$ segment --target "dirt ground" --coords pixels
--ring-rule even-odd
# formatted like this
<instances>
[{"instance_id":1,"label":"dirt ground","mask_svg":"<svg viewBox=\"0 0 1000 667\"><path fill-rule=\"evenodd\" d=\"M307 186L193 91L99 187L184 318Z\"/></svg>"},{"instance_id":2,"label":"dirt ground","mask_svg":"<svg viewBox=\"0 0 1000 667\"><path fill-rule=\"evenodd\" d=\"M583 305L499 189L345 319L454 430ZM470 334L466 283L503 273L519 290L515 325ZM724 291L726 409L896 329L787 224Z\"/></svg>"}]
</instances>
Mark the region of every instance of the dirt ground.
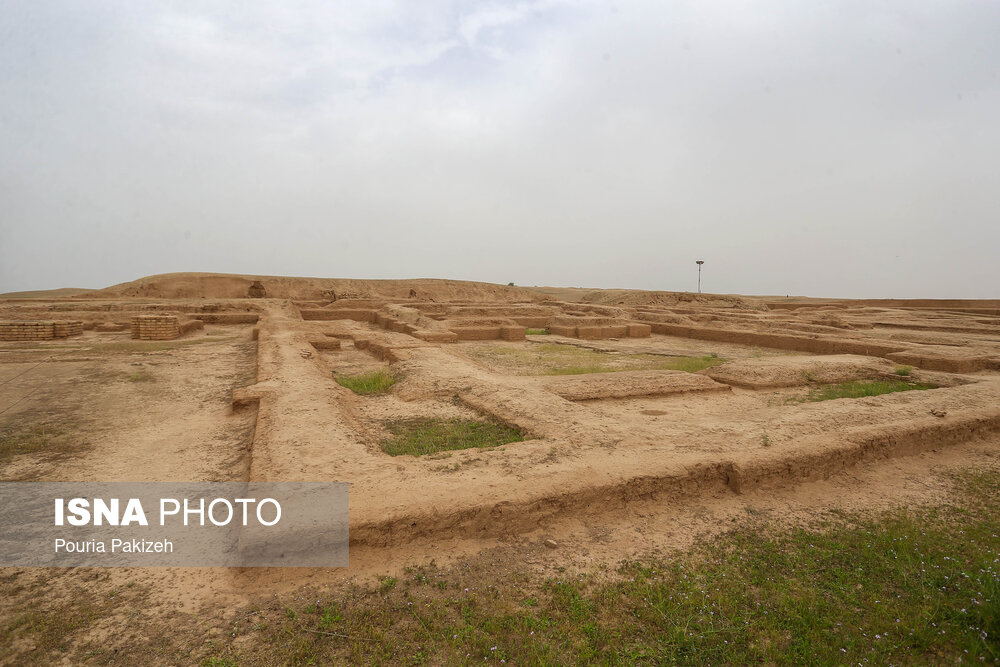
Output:
<instances>
[{"instance_id":1,"label":"dirt ground","mask_svg":"<svg viewBox=\"0 0 1000 667\"><path fill-rule=\"evenodd\" d=\"M81 320L91 323L82 335L56 340L0 342L0 481L347 481L351 483L351 566L343 569L97 568L0 570L0 628L13 628L1 662L89 661L125 665L130 654L173 663L186 645L194 663L236 614L273 596L292 598L311 586L335 591L433 561L439 567L475 566L494 572L587 570L633 558L662 555L761 515L795 525L835 512L937 502L949 493L942 471L1000 466L1000 323L994 302L893 304L762 300L667 293L531 290L435 281L342 281L330 284L263 277L160 277L84 295L0 300L0 320ZM426 417L492 419L521 429L526 440L497 448L390 457L381 450L385 421ZM934 389L816 402L803 400L816 384L895 377L933 383ZM202 318L205 327L168 341L135 341L124 328L132 314L148 312ZM336 378L381 369L391 370L398 380L387 394L362 397L337 383ZM39 597L65 626L25 632L24 614ZM578 335L523 335L548 319L557 326L579 321ZM262 278L269 298L241 298L249 278ZM662 365L680 358L703 364L687 372ZM626 324L639 333L621 336Z\"/></svg>"}]
</instances>

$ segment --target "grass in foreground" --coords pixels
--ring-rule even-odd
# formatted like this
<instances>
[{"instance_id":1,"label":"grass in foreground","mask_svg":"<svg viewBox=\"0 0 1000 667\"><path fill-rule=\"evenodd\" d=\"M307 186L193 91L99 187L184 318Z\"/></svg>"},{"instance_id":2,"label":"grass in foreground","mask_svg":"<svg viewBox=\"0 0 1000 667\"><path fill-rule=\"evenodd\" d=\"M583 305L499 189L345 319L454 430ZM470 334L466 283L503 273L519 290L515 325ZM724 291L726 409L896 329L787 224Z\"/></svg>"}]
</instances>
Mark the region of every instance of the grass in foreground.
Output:
<instances>
[{"instance_id":1,"label":"grass in foreground","mask_svg":"<svg viewBox=\"0 0 1000 667\"><path fill-rule=\"evenodd\" d=\"M568 375L612 372L630 370L678 370L693 372L723 364L726 360L715 354L700 356L680 356L674 357L651 354L634 354L605 352L593 349L558 343L545 343L523 346L485 345L471 346L464 351L476 359L497 370L526 375Z\"/></svg>"},{"instance_id":2,"label":"grass in foreground","mask_svg":"<svg viewBox=\"0 0 1000 667\"><path fill-rule=\"evenodd\" d=\"M55 573L38 576L29 568L5 568L0 575L0 592L4 597L5 604L0 622L0 655L7 655L11 664L91 663L94 658L105 658L100 663L121 659L116 650L106 648L104 640L86 637L96 626L115 618L116 626L125 623L134 625L148 624L152 627L161 622L150 610L150 588L131 580L123 585L112 585L110 572L88 572L85 568L60 570ZM93 593L96 586L102 586L101 594ZM67 655L75 655L76 659L70 660Z\"/></svg>"},{"instance_id":3,"label":"grass in foreground","mask_svg":"<svg viewBox=\"0 0 1000 667\"><path fill-rule=\"evenodd\" d=\"M37 454L47 456L56 456L72 452L79 448L79 443L68 430L57 424L36 423L30 424L21 423L0 428L0 461L4 461L19 455L30 454Z\"/></svg>"},{"instance_id":4,"label":"grass in foreground","mask_svg":"<svg viewBox=\"0 0 1000 667\"><path fill-rule=\"evenodd\" d=\"M464 419L441 419L422 419L402 420L386 422L385 426L393 436L381 443L382 449L392 456L405 455L418 456L443 451L477 448L489 448L523 440L523 434L515 428L495 422Z\"/></svg>"},{"instance_id":5,"label":"grass in foreground","mask_svg":"<svg viewBox=\"0 0 1000 667\"><path fill-rule=\"evenodd\" d=\"M814 402L844 398L860 398L905 391L935 389L938 385L897 380L871 380L869 381L852 381L835 384L824 385L812 389L804 396L793 398L790 402Z\"/></svg>"},{"instance_id":6,"label":"grass in foreground","mask_svg":"<svg viewBox=\"0 0 1000 667\"><path fill-rule=\"evenodd\" d=\"M361 395L374 395L387 393L396 382L396 377L392 372L386 369L380 369L355 375L337 376L336 381L341 385Z\"/></svg>"},{"instance_id":7,"label":"grass in foreground","mask_svg":"<svg viewBox=\"0 0 1000 667\"><path fill-rule=\"evenodd\" d=\"M998 664L1000 653L1000 472L963 475L953 495L962 503L879 513L840 515L807 528L785 528L757 519L675 557L582 573L563 572L548 578L522 571L509 564L448 568L412 567L403 578L383 577L377 584L353 586L338 595L309 589L248 608L222 635L222 644L205 645L205 664L500 664L912 664Z\"/></svg>"}]
</instances>

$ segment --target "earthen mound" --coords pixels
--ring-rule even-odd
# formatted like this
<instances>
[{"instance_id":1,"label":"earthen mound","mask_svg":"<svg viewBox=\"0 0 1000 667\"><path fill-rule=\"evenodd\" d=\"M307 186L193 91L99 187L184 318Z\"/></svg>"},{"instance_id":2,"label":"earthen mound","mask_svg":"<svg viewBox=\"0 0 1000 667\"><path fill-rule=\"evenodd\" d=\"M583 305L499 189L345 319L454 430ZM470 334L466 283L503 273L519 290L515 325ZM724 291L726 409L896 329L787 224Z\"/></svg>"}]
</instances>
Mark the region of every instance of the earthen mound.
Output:
<instances>
[{"instance_id":1,"label":"earthen mound","mask_svg":"<svg viewBox=\"0 0 1000 667\"><path fill-rule=\"evenodd\" d=\"M525 302L542 300L537 294L522 288L470 281L427 279L397 280L373 280L197 273L175 273L150 276L84 294L82 298L105 298L128 297L151 298L246 298L251 287L264 290L268 298L311 300L329 300L330 295L350 295L356 298L410 299L414 291L424 298L440 301Z\"/></svg>"}]
</instances>

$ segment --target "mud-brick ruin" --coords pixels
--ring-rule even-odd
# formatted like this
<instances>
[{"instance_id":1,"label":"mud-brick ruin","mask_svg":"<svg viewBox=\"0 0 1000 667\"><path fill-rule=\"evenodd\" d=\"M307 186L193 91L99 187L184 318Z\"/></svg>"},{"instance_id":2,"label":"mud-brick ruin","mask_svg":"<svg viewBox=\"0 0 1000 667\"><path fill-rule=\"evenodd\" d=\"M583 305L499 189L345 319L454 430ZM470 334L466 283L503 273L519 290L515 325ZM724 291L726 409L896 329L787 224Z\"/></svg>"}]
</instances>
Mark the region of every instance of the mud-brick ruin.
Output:
<instances>
[{"instance_id":1,"label":"mud-brick ruin","mask_svg":"<svg viewBox=\"0 0 1000 667\"><path fill-rule=\"evenodd\" d=\"M173 340L211 336L218 346L250 346L255 364L235 371L252 378L221 399L240 415L250 410L256 424L244 451L247 481L350 481L352 544L376 548L425 536L496 537L531 531L548 518L570 511L576 516L624 508L637 499L664 502L748 491L822 478L881 459L946 447L1000 431L1000 301L767 299L668 292L531 288L442 280L382 281L178 274L150 278L70 298L0 301L2 340L39 340L56 347L58 335L72 335L77 348L113 339ZM390 456L381 446L389 420L458 418L499 421L523 433L523 441L485 450L460 450L441 456ZM883 379L920 383L934 388L811 403L799 399L819 384ZM396 380L385 395L359 395L337 380L375 370L389 372ZM607 367L552 374L535 363L553 354L599 359ZM673 359L707 359L713 363L694 371L666 369ZM178 364L193 345L170 350Z\"/></svg>"},{"instance_id":2,"label":"mud-brick ruin","mask_svg":"<svg viewBox=\"0 0 1000 667\"><path fill-rule=\"evenodd\" d=\"M177 316L167 315L138 315L131 317L130 330L132 338L142 340L173 340L191 331L202 329L203 323L199 320L189 320L181 322Z\"/></svg>"},{"instance_id":3,"label":"mud-brick ruin","mask_svg":"<svg viewBox=\"0 0 1000 667\"><path fill-rule=\"evenodd\" d=\"M148 340L171 340L179 337L180 331L177 317L164 315L141 315L131 317L131 337L135 339Z\"/></svg>"},{"instance_id":4,"label":"mud-brick ruin","mask_svg":"<svg viewBox=\"0 0 1000 667\"><path fill-rule=\"evenodd\" d=\"M61 339L82 334L83 330L83 321L18 321L0 321L0 341L31 341Z\"/></svg>"}]
</instances>

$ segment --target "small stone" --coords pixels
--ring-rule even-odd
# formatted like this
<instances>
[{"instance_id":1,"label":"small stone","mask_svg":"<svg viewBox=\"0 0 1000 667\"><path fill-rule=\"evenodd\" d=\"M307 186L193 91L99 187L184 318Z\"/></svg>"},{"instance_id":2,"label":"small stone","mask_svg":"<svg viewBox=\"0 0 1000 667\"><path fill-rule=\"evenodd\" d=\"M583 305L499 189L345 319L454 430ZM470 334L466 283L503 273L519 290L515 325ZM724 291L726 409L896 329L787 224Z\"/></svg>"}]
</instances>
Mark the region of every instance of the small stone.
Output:
<instances>
[{"instance_id":1,"label":"small stone","mask_svg":"<svg viewBox=\"0 0 1000 667\"><path fill-rule=\"evenodd\" d=\"M942 418L947 415L947 410L943 409L931 409L930 412L934 416Z\"/></svg>"},{"instance_id":2,"label":"small stone","mask_svg":"<svg viewBox=\"0 0 1000 667\"><path fill-rule=\"evenodd\" d=\"M558 547L558 543L555 540L551 539L547 539L543 542L545 546L551 549L554 549Z\"/></svg>"}]
</instances>

